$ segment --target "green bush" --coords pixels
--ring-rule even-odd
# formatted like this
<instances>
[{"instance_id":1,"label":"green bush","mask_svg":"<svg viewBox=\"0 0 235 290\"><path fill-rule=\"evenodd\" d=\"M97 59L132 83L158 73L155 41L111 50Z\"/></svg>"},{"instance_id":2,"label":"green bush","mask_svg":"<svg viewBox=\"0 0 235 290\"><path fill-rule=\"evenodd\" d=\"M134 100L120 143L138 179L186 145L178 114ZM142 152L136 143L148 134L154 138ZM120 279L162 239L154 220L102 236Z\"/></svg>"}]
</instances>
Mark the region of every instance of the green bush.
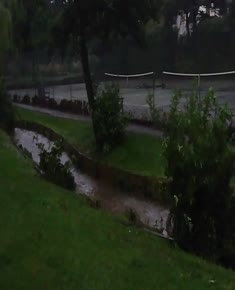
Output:
<instances>
[{"instance_id":1,"label":"green bush","mask_svg":"<svg viewBox=\"0 0 235 290\"><path fill-rule=\"evenodd\" d=\"M161 109L157 108L154 98L154 96L153 94L149 94L146 99L146 102L149 107L150 117L153 124L155 128L160 129L167 129L168 125L168 120L167 113L165 112Z\"/></svg>"},{"instance_id":2,"label":"green bush","mask_svg":"<svg viewBox=\"0 0 235 290\"><path fill-rule=\"evenodd\" d=\"M43 107L47 107L47 100L45 98L35 95L36 96L32 97L32 105L37 106Z\"/></svg>"},{"instance_id":3,"label":"green bush","mask_svg":"<svg viewBox=\"0 0 235 290\"><path fill-rule=\"evenodd\" d=\"M93 117L98 144L97 145L99 151L108 152L122 141L124 136L125 128L127 125L127 117L123 111L123 100L120 96L120 90L115 84L111 84L106 86L98 92L96 100L95 109L93 113Z\"/></svg>"},{"instance_id":4,"label":"green bush","mask_svg":"<svg viewBox=\"0 0 235 290\"><path fill-rule=\"evenodd\" d=\"M20 101L20 97L16 94L14 94L13 97L13 102L18 103Z\"/></svg>"},{"instance_id":5,"label":"green bush","mask_svg":"<svg viewBox=\"0 0 235 290\"><path fill-rule=\"evenodd\" d=\"M49 98L47 101L48 105L47 103L48 108L53 109L57 109L58 107L56 100L53 98Z\"/></svg>"},{"instance_id":6,"label":"green bush","mask_svg":"<svg viewBox=\"0 0 235 290\"><path fill-rule=\"evenodd\" d=\"M149 94L146 99L146 102L149 107L150 115L152 121L155 126L158 126L160 121L160 112L156 107L155 103L154 96L153 94Z\"/></svg>"},{"instance_id":7,"label":"green bush","mask_svg":"<svg viewBox=\"0 0 235 290\"><path fill-rule=\"evenodd\" d=\"M228 236L229 214L232 197L232 190L230 186L230 182L233 175L235 155L230 144L230 138L228 132L228 125L231 121L232 116L226 107L221 107L218 103L213 91L209 91L205 97L201 98L195 93L186 98L186 104L182 112L179 111L179 105L181 98L180 92L174 95L172 102L169 117L169 126L164 144L164 153L167 163L166 175L172 179L170 186L170 192L175 201L171 212L174 226L174 237L180 246L203 256L218 260L225 250L226 241Z\"/></svg>"},{"instance_id":8,"label":"green bush","mask_svg":"<svg viewBox=\"0 0 235 290\"><path fill-rule=\"evenodd\" d=\"M136 225L141 224L140 217L139 217L137 212L133 209L132 208L128 208L126 211L126 213L125 213L127 218L129 222Z\"/></svg>"},{"instance_id":9,"label":"green bush","mask_svg":"<svg viewBox=\"0 0 235 290\"><path fill-rule=\"evenodd\" d=\"M37 144L41 152L40 153L40 159L39 168L46 179L53 182L58 185L70 190L74 190L76 186L75 183L74 178L72 174L70 169L71 165L69 161L64 164L61 163L60 159L62 155L63 152L62 147L60 142L54 142L56 143L52 146L51 150L47 150L45 149L43 144L39 143Z\"/></svg>"},{"instance_id":10,"label":"green bush","mask_svg":"<svg viewBox=\"0 0 235 290\"><path fill-rule=\"evenodd\" d=\"M24 104L29 105L31 103L31 99L30 99L29 95L26 94L26 96L25 94L21 102Z\"/></svg>"},{"instance_id":11,"label":"green bush","mask_svg":"<svg viewBox=\"0 0 235 290\"><path fill-rule=\"evenodd\" d=\"M9 98L6 89L5 84L2 78L0 76L0 128L1 128L9 132L13 130L14 129L14 125L15 117L14 110L12 104L10 96Z\"/></svg>"}]
</instances>

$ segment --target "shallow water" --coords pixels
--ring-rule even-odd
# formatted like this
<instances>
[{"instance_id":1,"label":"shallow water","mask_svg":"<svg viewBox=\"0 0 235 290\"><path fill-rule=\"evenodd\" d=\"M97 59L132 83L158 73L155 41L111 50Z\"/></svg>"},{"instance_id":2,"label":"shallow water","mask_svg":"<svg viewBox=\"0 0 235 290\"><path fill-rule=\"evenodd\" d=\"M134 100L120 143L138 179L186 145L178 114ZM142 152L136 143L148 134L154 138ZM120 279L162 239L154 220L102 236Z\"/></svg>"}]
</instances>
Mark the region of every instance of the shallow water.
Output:
<instances>
[{"instance_id":1,"label":"shallow water","mask_svg":"<svg viewBox=\"0 0 235 290\"><path fill-rule=\"evenodd\" d=\"M49 151L52 146L53 146L54 142L49 141L47 138L41 135L34 132L20 129L16 128L15 131L15 139L17 144L20 145L30 153L32 154L32 160L38 164L39 164L40 160L40 150L37 145L39 143L44 145L45 150ZM91 196L95 187L95 181L91 178L78 170L73 166L71 168L71 172L74 177L74 178L76 185L76 190L77 192L81 192L89 196ZM61 163L64 164L71 159L68 157L67 153L63 152L61 158Z\"/></svg>"},{"instance_id":2,"label":"shallow water","mask_svg":"<svg viewBox=\"0 0 235 290\"><path fill-rule=\"evenodd\" d=\"M166 222L169 211L166 209L151 201L123 193L110 186L91 177L83 173L76 168L72 166L71 169L76 185L76 192L84 194L101 202L101 207L109 211L116 213L124 213L131 209L135 212L138 218L145 225L152 228L162 229L162 230L166 228ZM22 147L32 154L32 159L38 164L40 161L40 150L37 145L37 143L44 144L46 150L50 150L54 143L43 136L34 132L15 128L15 138L17 145L22 145ZM70 160L69 156L64 152L61 157L61 163L63 164ZM163 234L167 235L166 230Z\"/></svg>"}]
</instances>

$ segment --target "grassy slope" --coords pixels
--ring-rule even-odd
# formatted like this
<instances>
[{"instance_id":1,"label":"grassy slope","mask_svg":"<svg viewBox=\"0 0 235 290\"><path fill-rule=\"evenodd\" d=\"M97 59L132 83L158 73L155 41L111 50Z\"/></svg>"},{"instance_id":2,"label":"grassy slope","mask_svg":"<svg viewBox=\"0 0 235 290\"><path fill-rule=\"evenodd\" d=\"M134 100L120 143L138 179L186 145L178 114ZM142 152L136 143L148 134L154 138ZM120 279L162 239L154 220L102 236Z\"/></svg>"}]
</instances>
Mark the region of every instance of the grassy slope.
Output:
<instances>
[{"instance_id":1,"label":"grassy slope","mask_svg":"<svg viewBox=\"0 0 235 290\"><path fill-rule=\"evenodd\" d=\"M30 162L24 159L10 143L8 137L0 131L0 202L1 206L0 217L0 289L5 290L24 290L28 289L39 290L75 289L86 290L114 290L118 289L127 290L169 289L180 290L185 289L196 290L201 289L230 290L235 289L235 277L234 272L212 265L172 247L167 242L136 229L123 226L117 220L102 212L89 208L83 199L40 179L31 168ZM208 281L215 280L213 284Z\"/></svg>"},{"instance_id":2,"label":"grassy slope","mask_svg":"<svg viewBox=\"0 0 235 290\"><path fill-rule=\"evenodd\" d=\"M164 161L161 156L162 148L161 140L155 137L146 135L136 134L128 134L128 135L123 146L118 147L109 154L105 156L101 156L100 158L107 163L127 170L145 175L164 175ZM22 118L28 120L37 122L50 127L65 137L69 141L77 145L82 151L89 152L94 151L94 140L91 125L89 122L69 120L57 118L44 114L30 111L20 108L16 108Z\"/></svg>"}]
</instances>

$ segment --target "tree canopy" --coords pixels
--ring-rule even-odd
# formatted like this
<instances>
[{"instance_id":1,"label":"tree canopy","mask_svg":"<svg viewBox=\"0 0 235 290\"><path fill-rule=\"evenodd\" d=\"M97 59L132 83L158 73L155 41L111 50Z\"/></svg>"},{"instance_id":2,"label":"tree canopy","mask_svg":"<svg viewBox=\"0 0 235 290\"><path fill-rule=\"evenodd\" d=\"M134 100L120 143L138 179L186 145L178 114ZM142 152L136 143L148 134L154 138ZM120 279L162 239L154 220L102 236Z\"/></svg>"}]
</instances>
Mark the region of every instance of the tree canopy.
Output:
<instances>
[{"instance_id":1,"label":"tree canopy","mask_svg":"<svg viewBox=\"0 0 235 290\"><path fill-rule=\"evenodd\" d=\"M106 40L111 36L115 37L119 35L124 36L131 35L140 45L142 42L142 32L144 28L144 24L152 17L156 16L157 0L102 0L89 0L85 1L79 0L75 1L71 0L65 0L60 7L54 31L54 33L62 46L64 49L71 39L76 43L80 53L89 104L92 116L95 110L95 93L92 81L89 63L88 40L93 36L95 36ZM93 121L93 126L96 139L96 142L99 143L97 135L96 125ZM57 1L54 5L62 4Z\"/></svg>"},{"instance_id":2,"label":"tree canopy","mask_svg":"<svg viewBox=\"0 0 235 290\"><path fill-rule=\"evenodd\" d=\"M10 48L11 44L11 15L9 10L0 2L0 67L2 66L4 58L7 52Z\"/></svg>"}]
</instances>

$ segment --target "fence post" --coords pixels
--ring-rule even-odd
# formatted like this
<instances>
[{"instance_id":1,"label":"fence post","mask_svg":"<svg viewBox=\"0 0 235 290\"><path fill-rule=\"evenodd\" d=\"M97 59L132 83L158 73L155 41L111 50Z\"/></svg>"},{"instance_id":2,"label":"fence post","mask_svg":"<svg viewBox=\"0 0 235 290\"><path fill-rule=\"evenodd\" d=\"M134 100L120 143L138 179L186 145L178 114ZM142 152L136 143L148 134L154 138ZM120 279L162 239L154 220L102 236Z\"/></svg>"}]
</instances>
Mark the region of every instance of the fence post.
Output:
<instances>
[{"instance_id":1,"label":"fence post","mask_svg":"<svg viewBox=\"0 0 235 290\"><path fill-rule=\"evenodd\" d=\"M198 74L198 94L200 98L201 90L201 76L202 75Z\"/></svg>"},{"instance_id":2,"label":"fence post","mask_svg":"<svg viewBox=\"0 0 235 290\"><path fill-rule=\"evenodd\" d=\"M155 93L156 79L156 75L154 71L153 76L153 100L155 106Z\"/></svg>"}]
</instances>

